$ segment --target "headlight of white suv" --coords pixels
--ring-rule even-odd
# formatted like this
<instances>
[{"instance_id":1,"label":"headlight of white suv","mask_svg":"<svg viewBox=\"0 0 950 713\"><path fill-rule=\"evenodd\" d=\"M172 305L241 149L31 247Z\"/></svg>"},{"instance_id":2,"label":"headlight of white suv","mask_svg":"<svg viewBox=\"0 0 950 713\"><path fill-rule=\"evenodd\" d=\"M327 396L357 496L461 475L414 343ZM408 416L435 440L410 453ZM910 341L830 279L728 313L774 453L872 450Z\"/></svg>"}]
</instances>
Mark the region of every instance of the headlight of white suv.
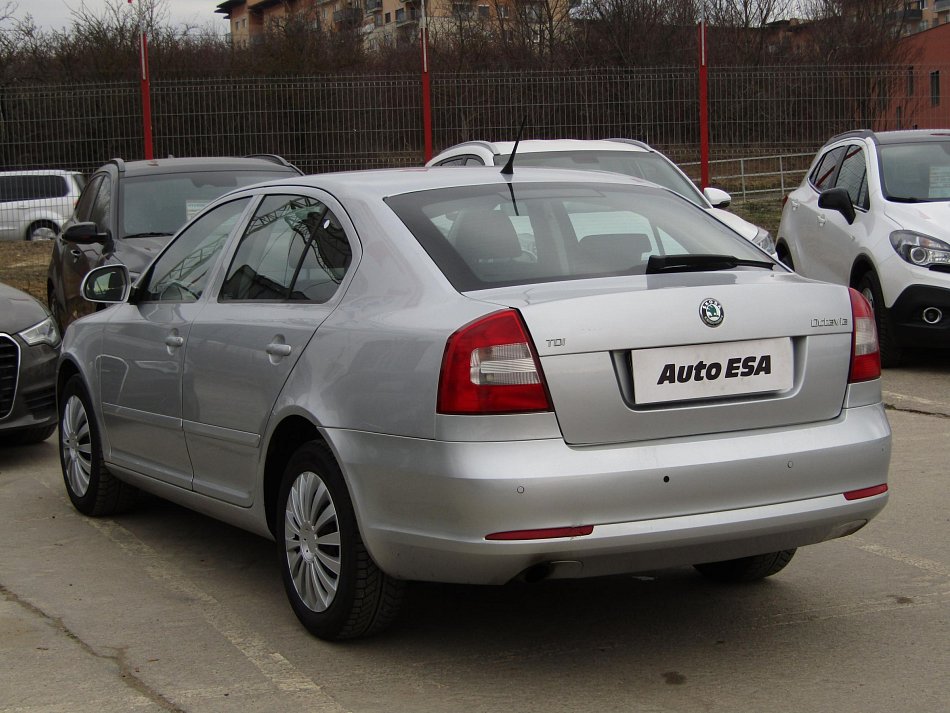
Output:
<instances>
[{"instance_id":1,"label":"headlight of white suv","mask_svg":"<svg viewBox=\"0 0 950 713\"><path fill-rule=\"evenodd\" d=\"M33 346L44 343L55 348L61 343L60 335L56 326L52 318L48 318L29 328L18 333L28 345Z\"/></svg>"},{"instance_id":2,"label":"headlight of white suv","mask_svg":"<svg viewBox=\"0 0 950 713\"><path fill-rule=\"evenodd\" d=\"M950 245L944 242L920 233L911 231L899 230L891 233L890 242L897 253L906 261L914 265L925 267L944 265L950 266Z\"/></svg>"}]
</instances>

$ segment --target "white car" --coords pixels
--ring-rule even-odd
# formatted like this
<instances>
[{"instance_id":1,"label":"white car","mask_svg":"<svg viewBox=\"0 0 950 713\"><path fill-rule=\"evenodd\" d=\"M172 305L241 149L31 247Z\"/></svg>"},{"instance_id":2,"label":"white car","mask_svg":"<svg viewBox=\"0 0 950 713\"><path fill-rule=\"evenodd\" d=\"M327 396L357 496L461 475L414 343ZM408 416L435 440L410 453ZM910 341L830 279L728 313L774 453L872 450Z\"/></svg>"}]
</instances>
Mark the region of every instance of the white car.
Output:
<instances>
[{"instance_id":1,"label":"white car","mask_svg":"<svg viewBox=\"0 0 950 713\"><path fill-rule=\"evenodd\" d=\"M836 136L821 148L803 182L786 200L778 233L777 252L781 260L804 276L855 287L866 296L875 310L883 366L898 366L905 347L950 347L950 137L950 130L873 132L861 129Z\"/></svg>"},{"instance_id":2,"label":"white car","mask_svg":"<svg viewBox=\"0 0 950 713\"><path fill-rule=\"evenodd\" d=\"M26 170L0 172L0 240L47 240L55 238L60 232L63 224L72 214L81 191L85 184L84 177L79 172L60 170Z\"/></svg>"},{"instance_id":3,"label":"white car","mask_svg":"<svg viewBox=\"0 0 950 713\"><path fill-rule=\"evenodd\" d=\"M676 191L767 252L774 255L774 242L769 232L724 209L731 204L731 195L720 189L708 187L701 192L684 172L662 153L643 142L627 139L587 140L561 139L557 140L527 140L519 142L516 158L516 165L610 171L644 179ZM429 161L426 166L457 166L504 165L508 160L515 142L468 141L448 148Z\"/></svg>"}]
</instances>

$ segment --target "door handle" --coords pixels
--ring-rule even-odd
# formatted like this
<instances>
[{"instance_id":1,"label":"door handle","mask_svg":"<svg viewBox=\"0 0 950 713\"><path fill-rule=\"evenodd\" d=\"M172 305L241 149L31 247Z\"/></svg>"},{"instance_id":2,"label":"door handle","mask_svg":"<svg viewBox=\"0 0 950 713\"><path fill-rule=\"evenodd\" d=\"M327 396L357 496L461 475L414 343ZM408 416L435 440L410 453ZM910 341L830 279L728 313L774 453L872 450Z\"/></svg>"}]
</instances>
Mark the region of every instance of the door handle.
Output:
<instances>
[{"instance_id":1,"label":"door handle","mask_svg":"<svg viewBox=\"0 0 950 713\"><path fill-rule=\"evenodd\" d=\"M286 343L272 342L266 346L266 352L270 355L276 357L288 357L292 352L292 347Z\"/></svg>"},{"instance_id":2,"label":"door handle","mask_svg":"<svg viewBox=\"0 0 950 713\"><path fill-rule=\"evenodd\" d=\"M80 258L82 255L82 251L74 248L69 251L72 256L76 258Z\"/></svg>"},{"instance_id":3,"label":"door handle","mask_svg":"<svg viewBox=\"0 0 950 713\"><path fill-rule=\"evenodd\" d=\"M171 348L177 348L181 347L184 343L184 338L175 334L169 334L164 341L165 345Z\"/></svg>"},{"instance_id":4,"label":"door handle","mask_svg":"<svg viewBox=\"0 0 950 713\"><path fill-rule=\"evenodd\" d=\"M827 219L826 218L823 214L819 214L817 217L817 223L819 227L823 227L825 224Z\"/></svg>"},{"instance_id":5,"label":"door handle","mask_svg":"<svg viewBox=\"0 0 950 713\"><path fill-rule=\"evenodd\" d=\"M800 204L798 200L793 199L794 200L791 200L792 211L797 210Z\"/></svg>"}]
</instances>

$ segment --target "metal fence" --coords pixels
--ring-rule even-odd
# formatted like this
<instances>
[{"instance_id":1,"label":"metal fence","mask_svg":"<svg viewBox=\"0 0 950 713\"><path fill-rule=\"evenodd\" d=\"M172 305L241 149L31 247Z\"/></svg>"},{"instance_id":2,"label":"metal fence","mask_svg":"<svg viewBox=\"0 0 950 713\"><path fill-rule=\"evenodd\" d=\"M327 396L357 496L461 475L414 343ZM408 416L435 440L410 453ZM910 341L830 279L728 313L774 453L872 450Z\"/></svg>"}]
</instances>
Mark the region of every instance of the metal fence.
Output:
<instances>
[{"instance_id":1,"label":"metal fence","mask_svg":"<svg viewBox=\"0 0 950 713\"><path fill-rule=\"evenodd\" d=\"M415 74L151 82L155 156L230 155L278 153L308 172L422 164L424 160L420 78ZM787 187L817 148L834 133L857 127L888 128L950 126L950 98L933 97L933 82L907 82L907 68L887 66L837 67L709 68L709 107L713 181L744 197ZM699 158L697 69L685 67L432 75L433 143L436 150L467 139L512 139L525 116L531 138L600 138L620 136L646 140L687 166ZM70 86L0 87L0 170L55 167L90 171L114 155L133 160L143 156L141 105L137 82Z\"/></svg>"}]
</instances>

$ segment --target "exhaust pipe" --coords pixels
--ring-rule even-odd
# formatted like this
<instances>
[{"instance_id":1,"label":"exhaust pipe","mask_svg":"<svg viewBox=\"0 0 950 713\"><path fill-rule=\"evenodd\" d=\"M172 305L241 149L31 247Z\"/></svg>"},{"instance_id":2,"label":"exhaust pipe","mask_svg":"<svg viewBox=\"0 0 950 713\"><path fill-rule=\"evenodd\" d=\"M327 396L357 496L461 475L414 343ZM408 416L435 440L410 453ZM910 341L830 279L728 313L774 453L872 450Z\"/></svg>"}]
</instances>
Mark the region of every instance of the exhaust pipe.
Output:
<instances>
[{"instance_id":1,"label":"exhaust pipe","mask_svg":"<svg viewBox=\"0 0 950 713\"><path fill-rule=\"evenodd\" d=\"M941 321L943 317L942 311L938 308L934 307L928 307L923 310L922 317L924 322L930 325L935 325Z\"/></svg>"}]
</instances>

